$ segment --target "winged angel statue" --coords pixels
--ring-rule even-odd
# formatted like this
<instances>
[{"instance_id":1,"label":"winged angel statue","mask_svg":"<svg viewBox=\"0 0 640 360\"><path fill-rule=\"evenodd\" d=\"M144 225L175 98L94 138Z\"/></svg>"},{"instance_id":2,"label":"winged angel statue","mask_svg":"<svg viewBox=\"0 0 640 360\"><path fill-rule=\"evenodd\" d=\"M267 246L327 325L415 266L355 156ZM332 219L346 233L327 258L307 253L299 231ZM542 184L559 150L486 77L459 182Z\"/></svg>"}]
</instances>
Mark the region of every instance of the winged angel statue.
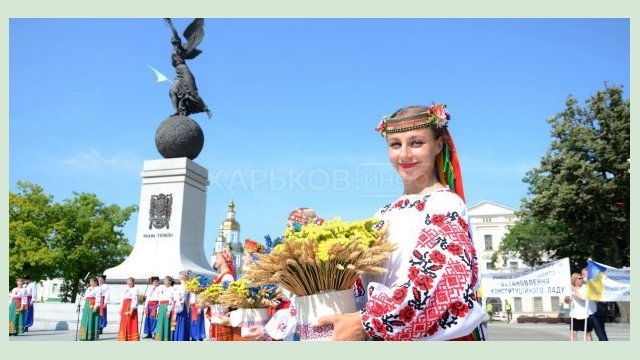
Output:
<instances>
[{"instance_id":1,"label":"winged angel statue","mask_svg":"<svg viewBox=\"0 0 640 360\"><path fill-rule=\"evenodd\" d=\"M185 61L196 58L202 51L195 48L200 44L204 37L204 18L195 18L186 29L183 34L187 41L183 44L180 37L173 24L170 18L164 18L165 22L170 26L173 34L171 41L173 48L171 59L176 72L176 77L170 90L170 95L175 112L173 115L180 115L187 116L194 113L206 112L209 118L213 115L198 93L195 79Z\"/></svg>"}]
</instances>

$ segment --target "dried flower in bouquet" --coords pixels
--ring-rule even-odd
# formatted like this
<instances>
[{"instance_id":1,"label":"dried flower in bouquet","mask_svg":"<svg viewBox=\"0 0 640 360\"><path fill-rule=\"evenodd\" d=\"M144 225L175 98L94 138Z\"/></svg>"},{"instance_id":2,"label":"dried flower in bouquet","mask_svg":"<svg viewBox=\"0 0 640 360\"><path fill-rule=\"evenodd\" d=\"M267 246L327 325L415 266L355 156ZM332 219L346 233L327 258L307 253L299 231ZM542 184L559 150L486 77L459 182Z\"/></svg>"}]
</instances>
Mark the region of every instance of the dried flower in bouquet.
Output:
<instances>
[{"instance_id":1,"label":"dried flower in bouquet","mask_svg":"<svg viewBox=\"0 0 640 360\"><path fill-rule=\"evenodd\" d=\"M201 293L207 289L212 282L210 278L202 275L199 275L187 281L185 285L186 292L192 292L197 294Z\"/></svg>"},{"instance_id":2,"label":"dried flower in bouquet","mask_svg":"<svg viewBox=\"0 0 640 360\"><path fill-rule=\"evenodd\" d=\"M275 305L275 301L282 295L280 290L275 285L267 284L259 286L255 286L246 279L241 279L234 282L230 283L226 291L218 297L220 303L228 307L243 308L267 308Z\"/></svg>"},{"instance_id":3,"label":"dried flower in bouquet","mask_svg":"<svg viewBox=\"0 0 640 360\"><path fill-rule=\"evenodd\" d=\"M379 231L373 228L379 220L371 219L352 222L344 222L338 218L319 224L312 223L304 226L295 226L286 230L284 241L267 254L258 255L259 259L244 275L256 285L277 284L299 296L315 294L323 291L344 290L351 288L359 276L365 273L380 274L386 271L381 265L386 261L397 246L387 240L386 229Z\"/></svg>"},{"instance_id":4,"label":"dried flower in bouquet","mask_svg":"<svg viewBox=\"0 0 640 360\"><path fill-rule=\"evenodd\" d=\"M199 305L202 307L206 307L210 305L220 304L220 297L228 287L228 282L218 283L218 284L214 283L209 285L206 289L199 294L198 299Z\"/></svg>"}]
</instances>

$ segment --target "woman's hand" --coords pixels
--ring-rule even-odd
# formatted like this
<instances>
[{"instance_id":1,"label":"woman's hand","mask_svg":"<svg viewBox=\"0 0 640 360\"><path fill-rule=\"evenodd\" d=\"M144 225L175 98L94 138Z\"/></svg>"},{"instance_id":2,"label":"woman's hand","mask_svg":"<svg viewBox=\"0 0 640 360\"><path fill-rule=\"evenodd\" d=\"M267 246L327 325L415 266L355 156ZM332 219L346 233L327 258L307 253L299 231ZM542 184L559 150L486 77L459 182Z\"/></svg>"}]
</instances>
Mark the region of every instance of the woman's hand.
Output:
<instances>
[{"instance_id":1,"label":"woman's hand","mask_svg":"<svg viewBox=\"0 0 640 360\"><path fill-rule=\"evenodd\" d=\"M270 339L266 333L264 331L264 327L261 325L255 325L250 327L249 326L247 338L248 337L254 338L257 341L261 341L268 340Z\"/></svg>"},{"instance_id":2,"label":"woman's hand","mask_svg":"<svg viewBox=\"0 0 640 360\"><path fill-rule=\"evenodd\" d=\"M332 338L333 341L358 341L365 340L366 334L362 326L361 314L358 311L353 313L349 313L336 315L324 316L318 319L316 326L320 326L332 324L334 328Z\"/></svg>"},{"instance_id":3,"label":"woman's hand","mask_svg":"<svg viewBox=\"0 0 640 360\"><path fill-rule=\"evenodd\" d=\"M216 315L216 317L219 321L219 325L227 326L231 326L230 321L230 319L228 315Z\"/></svg>"}]
</instances>

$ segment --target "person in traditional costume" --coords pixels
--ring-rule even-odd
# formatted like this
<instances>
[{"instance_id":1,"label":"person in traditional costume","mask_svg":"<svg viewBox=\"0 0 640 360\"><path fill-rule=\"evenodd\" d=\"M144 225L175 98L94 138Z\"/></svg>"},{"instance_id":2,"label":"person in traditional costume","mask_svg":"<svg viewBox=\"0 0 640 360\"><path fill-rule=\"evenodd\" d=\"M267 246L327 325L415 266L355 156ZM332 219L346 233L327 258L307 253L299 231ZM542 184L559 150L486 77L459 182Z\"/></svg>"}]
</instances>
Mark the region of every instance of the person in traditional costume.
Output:
<instances>
[{"instance_id":1,"label":"person in traditional costume","mask_svg":"<svg viewBox=\"0 0 640 360\"><path fill-rule=\"evenodd\" d=\"M127 289L123 292L122 299L122 304L120 314L120 324L117 339L119 341L139 341L140 339L138 321L138 298L139 292L137 288L135 288L135 280L131 276L127 281Z\"/></svg>"},{"instance_id":2,"label":"person in traditional costume","mask_svg":"<svg viewBox=\"0 0 640 360\"><path fill-rule=\"evenodd\" d=\"M101 294L100 308L99 317L100 315L99 324L99 333L102 334L104 328L108 325L107 316L107 305L110 301L109 287L106 283L106 275L100 275L98 278L98 282Z\"/></svg>"},{"instance_id":3,"label":"person in traditional costume","mask_svg":"<svg viewBox=\"0 0 640 360\"><path fill-rule=\"evenodd\" d=\"M29 327L33 326L34 318L34 304L37 300L37 290L36 283L32 282L29 275L25 275L23 278L26 295L27 298L28 308L25 315L24 328L24 332L28 331Z\"/></svg>"},{"instance_id":4,"label":"person in traditional costume","mask_svg":"<svg viewBox=\"0 0 640 360\"><path fill-rule=\"evenodd\" d=\"M174 286L174 308L173 321L175 321L175 329L172 336L172 341L190 341L190 331L191 323L189 313L190 307L189 294L186 290L186 283L190 274L190 270L185 270L180 272L179 276L180 284Z\"/></svg>"},{"instance_id":5,"label":"person in traditional costume","mask_svg":"<svg viewBox=\"0 0 640 360\"><path fill-rule=\"evenodd\" d=\"M89 282L89 286L85 292L84 297L84 304L81 323L79 331L79 340L84 341L90 341L97 340L99 336L99 311L101 302L102 294L101 290L98 285L98 280L95 278L91 278Z\"/></svg>"},{"instance_id":6,"label":"person in traditional costume","mask_svg":"<svg viewBox=\"0 0 640 360\"><path fill-rule=\"evenodd\" d=\"M16 280L16 287L13 288L9 296L9 314L8 318L9 322L9 336L16 336L24 332L24 319L27 307L28 307L28 302L26 294L26 290L23 286L23 279L19 277Z\"/></svg>"},{"instance_id":7,"label":"person in traditional costume","mask_svg":"<svg viewBox=\"0 0 640 360\"><path fill-rule=\"evenodd\" d=\"M159 305L157 315L157 322L155 330L155 340L160 341L171 341L171 317L174 304L174 295L173 280L169 275L163 279L163 285L158 286L158 297Z\"/></svg>"},{"instance_id":8,"label":"person in traditional costume","mask_svg":"<svg viewBox=\"0 0 640 360\"><path fill-rule=\"evenodd\" d=\"M206 311L206 315L210 322L209 336L211 340L218 341L232 341L233 337L234 327L230 326L229 322L228 311L224 313L217 313L214 309L215 305L211 305ZM217 254L216 260L213 265L219 273L217 277L213 280L215 284L230 283L235 281L235 269L234 258L231 253L228 244L225 244L221 252Z\"/></svg>"},{"instance_id":9,"label":"person in traditional costume","mask_svg":"<svg viewBox=\"0 0 640 360\"><path fill-rule=\"evenodd\" d=\"M145 315L145 319L144 328L145 338L154 338L155 336L158 312L159 303L158 293L159 295L159 277L155 276L151 278L151 286L147 290L146 294L144 311Z\"/></svg>"},{"instance_id":10,"label":"person in traditional costume","mask_svg":"<svg viewBox=\"0 0 640 360\"><path fill-rule=\"evenodd\" d=\"M317 326L334 325L333 340L476 340L484 339L485 329L481 326L484 315L476 294L479 285L478 264L469 224L469 217L465 203L460 166L455 146L448 129L450 115L442 103L429 106L413 106L401 109L383 119L376 128L386 140L390 162L403 180L404 192L396 201L382 207L374 216L379 220L376 229L387 232L389 240L399 245L385 265L387 272L381 275L363 276L366 299L355 301L365 305L360 312L328 316L319 319Z\"/></svg>"},{"instance_id":11,"label":"person in traditional costume","mask_svg":"<svg viewBox=\"0 0 640 360\"><path fill-rule=\"evenodd\" d=\"M190 339L193 341L203 341L206 336L205 332L204 315L204 310L200 305L198 301L198 294L191 292L189 294L190 318Z\"/></svg>"}]
</instances>

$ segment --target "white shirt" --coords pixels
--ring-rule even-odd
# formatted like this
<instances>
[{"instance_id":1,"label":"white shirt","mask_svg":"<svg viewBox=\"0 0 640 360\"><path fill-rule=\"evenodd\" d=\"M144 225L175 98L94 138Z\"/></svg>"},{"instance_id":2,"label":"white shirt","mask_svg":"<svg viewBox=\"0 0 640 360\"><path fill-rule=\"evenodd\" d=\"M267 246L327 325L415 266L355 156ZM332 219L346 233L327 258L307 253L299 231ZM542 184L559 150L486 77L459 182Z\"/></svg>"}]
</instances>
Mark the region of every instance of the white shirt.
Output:
<instances>
[{"instance_id":1,"label":"white shirt","mask_svg":"<svg viewBox=\"0 0 640 360\"><path fill-rule=\"evenodd\" d=\"M172 304L173 306L174 298L173 294L174 292L174 287L170 286L171 287L167 287L164 285L159 285L156 290L158 294L158 301L162 302L163 301L168 301L169 303L169 309L171 309Z\"/></svg>"},{"instance_id":2,"label":"white shirt","mask_svg":"<svg viewBox=\"0 0 640 360\"><path fill-rule=\"evenodd\" d=\"M29 301L29 305L32 305L37 299L37 289L34 282L30 282L30 283L26 285L26 296L31 296L32 298L30 302Z\"/></svg>"},{"instance_id":3,"label":"white shirt","mask_svg":"<svg viewBox=\"0 0 640 360\"><path fill-rule=\"evenodd\" d=\"M100 288L96 286L97 287L89 287L85 292L84 298L85 300L91 297L95 297L95 302L94 306L99 306L101 302L101 292Z\"/></svg>"},{"instance_id":4,"label":"white shirt","mask_svg":"<svg viewBox=\"0 0 640 360\"><path fill-rule=\"evenodd\" d=\"M174 303L175 304L174 309L177 313L181 313L184 308L185 304L185 289L184 285L180 284L176 284L178 285L174 285L173 297Z\"/></svg>"},{"instance_id":5,"label":"white shirt","mask_svg":"<svg viewBox=\"0 0 640 360\"><path fill-rule=\"evenodd\" d=\"M27 301L26 292L24 288L15 287L12 291L9 297L9 302L11 302L13 298L17 298L21 299L19 305L20 307L25 306L27 305Z\"/></svg>"},{"instance_id":6,"label":"white shirt","mask_svg":"<svg viewBox=\"0 0 640 360\"><path fill-rule=\"evenodd\" d=\"M147 291L146 295L145 306L147 306L150 300L151 301L158 301L159 290L160 285L156 286L152 285Z\"/></svg>"},{"instance_id":7,"label":"white shirt","mask_svg":"<svg viewBox=\"0 0 640 360\"><path fill-rule=\"evenodd\" d=\"M571 312L571 317L577 319L586 319L590 315L595 313L597 309L597 305L596 301L588 301L588 309L587 306L586 289L587 291L586 285L583 284L579 290L573 289L574 293L572 297L573 298ZM576 296L575 291L581 297L586 300L582 300Z\"/></svg>"},{"instance_id":8,"label":"white shirt","mask_svg":"<svg viewBox=\"0 0 640 360\"><path fill-rule=\"evenodd\" d=\"M127 288L123 293L122 298L123 302L123 304L125 299L131 299L131 303L130 308L133 309L137 309L138 303L138 298L139 292L137 288L133 287L131 288ZM128 309L124 309L122 310L129 311L129 309Z\"/></svg>"},{"instance_id":9,"label":"white shirt","mask_svg":"<svg viewBox=\"0 0 640 360\"><path fill-rule=\"evenodd\" d=\"M104 303L105 307L109 302L110 304L110 297L109 288L107 284L103 284L99 286L101 292L101 296L105 297L104 298L105 304Z\"/></svg>"}]
</instances>

